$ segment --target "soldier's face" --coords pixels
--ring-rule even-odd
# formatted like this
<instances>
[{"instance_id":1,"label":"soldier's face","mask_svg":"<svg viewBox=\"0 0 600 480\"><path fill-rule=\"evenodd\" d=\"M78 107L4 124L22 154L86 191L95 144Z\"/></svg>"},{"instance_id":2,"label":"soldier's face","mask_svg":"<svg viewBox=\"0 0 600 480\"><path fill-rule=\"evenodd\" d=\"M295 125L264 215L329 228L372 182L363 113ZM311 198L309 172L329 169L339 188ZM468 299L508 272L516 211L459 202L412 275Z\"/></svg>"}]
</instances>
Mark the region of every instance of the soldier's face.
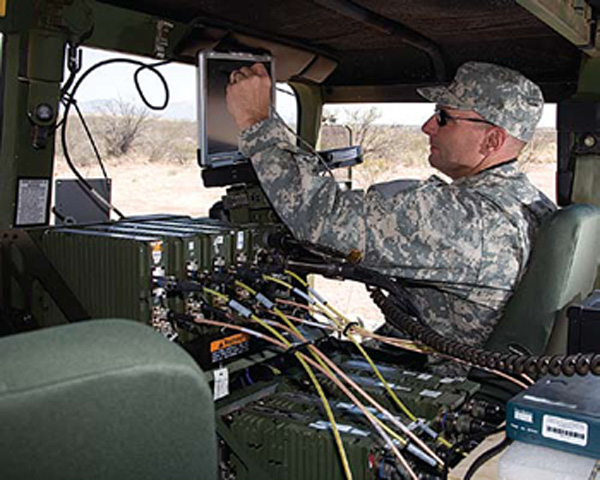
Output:
<instances>
[{"instance_id":1,"label":"soldier's face","mask_svg":"<svg viewBox=\"0 0 600 480\"><path fill-rule=\"evenodd\" d=\"M475 112L471 111L459 110L441 106L439 109L443 110L444 114L436 113L422 126L422 130L429 138L430 147L429 162L432 166L453 179L466 176L473 172L485 158L481 151L481 146L490 125L482 122L482 117Z\"/></svg>"}]
</instances>

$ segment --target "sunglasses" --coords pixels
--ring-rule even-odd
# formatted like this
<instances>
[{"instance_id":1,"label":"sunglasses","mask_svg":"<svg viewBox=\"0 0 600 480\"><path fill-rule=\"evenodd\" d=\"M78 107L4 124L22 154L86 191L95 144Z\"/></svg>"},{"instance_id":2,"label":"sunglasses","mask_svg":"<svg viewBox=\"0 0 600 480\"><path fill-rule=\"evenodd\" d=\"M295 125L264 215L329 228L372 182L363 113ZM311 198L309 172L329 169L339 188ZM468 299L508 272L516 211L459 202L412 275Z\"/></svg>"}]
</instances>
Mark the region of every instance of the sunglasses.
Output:
<instances>
[{"instance_id":1,"label":"sunglasses","mask_svg":"<svg viewBox=\"0 0 600 480\"><path fill-rule=\"evenodd\" d=\"M443 109L437 108L434 114L437 121L439 127L443 127L448 124L448 120L463 121L486 124L494 126L494 124L486 120L473 118L458 117L450 115L447 111Z\"/></svg>"}]
</instances>

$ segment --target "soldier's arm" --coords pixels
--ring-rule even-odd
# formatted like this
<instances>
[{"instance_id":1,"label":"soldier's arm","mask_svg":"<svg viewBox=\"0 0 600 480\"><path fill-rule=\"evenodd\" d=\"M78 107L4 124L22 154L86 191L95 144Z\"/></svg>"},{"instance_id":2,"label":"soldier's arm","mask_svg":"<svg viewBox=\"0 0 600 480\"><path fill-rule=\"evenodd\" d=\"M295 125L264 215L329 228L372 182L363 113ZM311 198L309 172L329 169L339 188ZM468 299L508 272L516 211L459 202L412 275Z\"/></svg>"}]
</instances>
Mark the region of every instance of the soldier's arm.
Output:
<instances>
[{"instance_id":1,"label":"soldier's arm","mask_svg":"<svg viewBox=\"0 0 600 480\"><path fill-rule=\"evenodd\" d=\"M269 119L258 123L243 131L240 137L240 151L250 158L265 193L281 218L297 239L320 244L348 253L352 250L365 251L365 219L364 196L362 191L341 191L334 179L329 176L319 176L316 171L318 160L315 156L302 151L295 146L294 139L279 120Z\"/></svg>"},{"instance_id":2,"label":"soldier's arm","mask_svg":"<svg viewBox=\"0 0 600 480\"><path fill-rule=\"evenodd\" d=\"M482 261L486 222L495 221L496 215L471 196L466 196L455 188L435 180L426 181L418 188L386 198L376 192L365 194L361 191L341 191L330 176L318 176L316 172L317 159L312 155L303 152L294 145L293 138L278 120L266 120L244 131L241 136L240 147L243 153L250 157L263 189L279 215L297 238L331 247L346 253L356 249L364 253L364 264L396 276L442 282L473 284L477 282Z\"/></svg>"}]
</instances>

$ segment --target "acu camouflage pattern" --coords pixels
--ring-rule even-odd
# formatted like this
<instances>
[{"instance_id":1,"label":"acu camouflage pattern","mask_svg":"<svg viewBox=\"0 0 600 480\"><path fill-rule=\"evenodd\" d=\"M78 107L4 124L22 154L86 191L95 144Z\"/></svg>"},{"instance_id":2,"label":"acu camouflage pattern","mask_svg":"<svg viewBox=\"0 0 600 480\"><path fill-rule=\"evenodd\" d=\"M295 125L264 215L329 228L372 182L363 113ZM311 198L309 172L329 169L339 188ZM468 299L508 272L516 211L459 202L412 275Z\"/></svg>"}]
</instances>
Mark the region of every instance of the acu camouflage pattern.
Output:
<instances>
[{"instance_id":1,"label":"acu camouflage pattern","mask_svg":"<svg viewBox=\"0 0 600 480\"><path fill-rule=\"evenodd\" d=\"M364 252L363 265L387 274L420 282L411 290L429 325L442 334L470 345L482 346L494 328L528 261L533 237L542 219L556 209L553 203L534 187L514 161L449 184L435 176L408 189L379 188L376 184L365 193L361 190L341 191L331 177L316 175L317 158L298 149L280 121L269 119L250 127L240 136L240 150L250 158L265 192L282 219L298 239L331 247L348 254L353 248Z\"/></svg>"},{"instance_id":2,"label":"acu camouflage pattern","mask_svg":"<svg viewBox=\"0 0 600 480\"><path fill-rule=\"evenodd\" d=\"M518 72L507 68L492 64L479 62L467 62L458 69L453 82L447 87L437 87L421 88L417 90L423 97L442 106L464 110L471 110L476 112L488 121L503 128L511 135L527 143L533 136L535 128L541 117L544 102L541 90L537 85Z\"/></svg>"}]
</instances>

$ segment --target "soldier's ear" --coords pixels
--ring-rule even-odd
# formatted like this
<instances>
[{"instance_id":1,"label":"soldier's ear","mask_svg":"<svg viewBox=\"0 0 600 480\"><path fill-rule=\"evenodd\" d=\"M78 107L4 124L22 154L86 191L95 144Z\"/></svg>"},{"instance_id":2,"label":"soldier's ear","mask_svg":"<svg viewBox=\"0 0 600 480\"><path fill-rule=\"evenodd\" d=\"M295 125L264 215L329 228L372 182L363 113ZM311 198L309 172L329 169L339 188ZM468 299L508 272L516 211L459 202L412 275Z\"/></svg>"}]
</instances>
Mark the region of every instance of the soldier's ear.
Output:
<instances>
[{"instance_id":1,"label":"soldier's ear","mask_svg":"<svg viewBox=\"0 0 600 480\"><path fill-rule=\"evenodd\" d=\"M502 149L506 142L508 137L507 132L503 128L499 127L492 127L487 131L482 147L484 151L487 155L494 153Z\"/></svg>"}]
</instances>

